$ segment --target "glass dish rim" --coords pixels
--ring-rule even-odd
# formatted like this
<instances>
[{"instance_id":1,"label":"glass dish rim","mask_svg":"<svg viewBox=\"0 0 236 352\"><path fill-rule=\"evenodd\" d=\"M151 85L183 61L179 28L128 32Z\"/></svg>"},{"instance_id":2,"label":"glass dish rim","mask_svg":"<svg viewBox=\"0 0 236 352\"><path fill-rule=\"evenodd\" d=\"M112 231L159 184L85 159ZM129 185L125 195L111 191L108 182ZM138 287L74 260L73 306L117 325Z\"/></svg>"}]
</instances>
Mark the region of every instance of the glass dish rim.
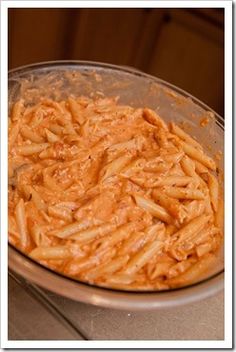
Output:
<instances>
[{"instance_id":1,"label":"glass dish rim","mask_svg":"<svg viewBox=\"0 0 236 352\"><path fill-rule=\"evenodd\" d=\"M61 66L63 67L71 65L74 66L78 65L85 66L90 66L94 68L106 68L111 69L115 71L121 71L138 76L144 77L148 79L164 86L175 91L186 98L190 98L191 100L202 108L207 111L211 111L217 118L220 122L220 127L223 128L224 124L224 120L222 116L221 116L208 105L192 95L192 94L164 80L146 73L138 69L128 66L121 66L108 63L98 62L94 61L80 60L55 60L51 61L44 61L37 63L33 63L25 65L20 66L9 70L8 73L8 81L14 73L22 74L33 69L46 69L52 67Z\"/></svg>"}]
</instances>

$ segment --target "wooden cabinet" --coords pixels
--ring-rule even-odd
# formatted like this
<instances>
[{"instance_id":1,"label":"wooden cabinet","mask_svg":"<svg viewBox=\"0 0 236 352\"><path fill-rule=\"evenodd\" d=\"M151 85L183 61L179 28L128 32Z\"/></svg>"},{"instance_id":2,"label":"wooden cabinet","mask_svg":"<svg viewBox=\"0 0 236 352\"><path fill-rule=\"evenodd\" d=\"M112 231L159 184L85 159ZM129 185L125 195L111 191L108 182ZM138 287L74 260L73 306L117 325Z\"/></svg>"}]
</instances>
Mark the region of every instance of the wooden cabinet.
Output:
<instances>
[{"instance_id":1,"label":"wooden cabinet","mask_svg":"<svg viewBox=\"0 0 236 352\"><path fill-rule=\"evenodd\" d=\"M224 70L224 44L223 35L224 18L223 10L215 9L9 9L9 67L13 68L27 63L51 60L70 59L98 61L133 66L170 82L188 91L212 107L221 114L223 114Z\"/></svg>"},{"instance_id":2,"label":"wooden cabinet","mask_svg":"<svg viewBox=\"0 0 236 352\"><path fill-rule=\"evenodd\" d=\"M87 9L80 11L77 21L78 24L75 31L75 39L71 54L72 59L87 59L95 61L108 62L120 65L133 65L133 60L139 39L140 32L145 16L145 11L137 9L103 9Z\"/></svg>"},{"instance_id":3,"label":"wooden cabinet","mask_svg":"<svg viewBox=\"0 0 236 352\"><path fill-rule=\"evenodd\" d=\"M196 18L194 14L188 14L188 16L175 10L169 12L169 17L163 22L158 36L154 44L153 50L148 67L148 71L152 74L173 83L191 93L198 98L222 113L223 109L222 99L224 83L224 51L223 34L220 29L216 28L210 23L201 18Z\"/></svg>"},{"instance_id":4,"label":"wooden cabinet","mask_svg":"<svg viewBox=\"0 0 236 352\"><path fill-rule=\"evenodd\" d=\"M57 60L63 58L67 41L67 30L71 13L70 9L49 9L43 9L13 9L9 10L9 64L10 68L30 63L51 60Z\"/></svg>"}]
</instances>

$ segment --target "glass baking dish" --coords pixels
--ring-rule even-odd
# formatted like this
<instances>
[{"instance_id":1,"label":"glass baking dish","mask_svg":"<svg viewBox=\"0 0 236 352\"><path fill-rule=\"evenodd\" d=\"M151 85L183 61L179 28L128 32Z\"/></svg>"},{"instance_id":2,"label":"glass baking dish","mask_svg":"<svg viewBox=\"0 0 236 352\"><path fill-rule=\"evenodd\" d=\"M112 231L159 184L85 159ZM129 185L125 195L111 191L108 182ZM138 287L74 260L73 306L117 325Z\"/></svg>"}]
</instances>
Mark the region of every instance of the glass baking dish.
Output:
<instances>
[{"instance_id":1,"label":"glass baking dish","mask_svg":"<svg viewBox=\"0 0 236 352\"><path fill-rule=\"evenodd\" d=\"M209 155L214 156L219 151L223 153L224 137L224 122L222 118L206 105L182 90L164 81L131 68L121 67L107 64L81 61L57 61L42 63L20 67L9 72L9 107L20 97L25 99L28 104L36 103L42 97L57 99L62 99L72 94L77 95L104 96L119 96L119 102L136 107L142 107L147 106L157 111L160 116L167 122L172 121L179 123L203 145ZM198 282L186 287L158 292L133 292L114 290L107 288L102 288L80 282L62 275L40 265L9 244L9 268L24 278L44 288L71 299L100 306L121 309L135 310L156 309L171 307L192 302L203 299L214 294L223 288L224 267L223 248L219 251L217 265L200 277ZM201 127L200 122L206 118L210 121L206 127ZM223 171L223 158L220 159L219 168Z\"/></svg>"}]
</instances>

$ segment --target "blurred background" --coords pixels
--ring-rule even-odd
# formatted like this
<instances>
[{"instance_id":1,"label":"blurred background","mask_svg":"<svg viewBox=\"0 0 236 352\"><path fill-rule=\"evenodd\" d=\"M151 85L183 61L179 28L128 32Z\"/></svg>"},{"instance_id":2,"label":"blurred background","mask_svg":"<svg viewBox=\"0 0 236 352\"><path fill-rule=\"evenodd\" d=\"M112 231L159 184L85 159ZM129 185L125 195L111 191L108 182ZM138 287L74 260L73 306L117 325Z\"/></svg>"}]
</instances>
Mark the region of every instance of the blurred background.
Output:
<instances>
[{"instance_id":1,"label":"blurred background","mask_svg":"<svg viewBox=\"0 0 236 352\"><path fill-rule=\"evenodd\" d=\"M9 9L9 68L42 61L68 59L97 61L132 66L165 80L189 92L207 104L223 116L224 112L224 9L218 9L107 9L42 9L16 9Z\"/></svg>"}]
</instances>

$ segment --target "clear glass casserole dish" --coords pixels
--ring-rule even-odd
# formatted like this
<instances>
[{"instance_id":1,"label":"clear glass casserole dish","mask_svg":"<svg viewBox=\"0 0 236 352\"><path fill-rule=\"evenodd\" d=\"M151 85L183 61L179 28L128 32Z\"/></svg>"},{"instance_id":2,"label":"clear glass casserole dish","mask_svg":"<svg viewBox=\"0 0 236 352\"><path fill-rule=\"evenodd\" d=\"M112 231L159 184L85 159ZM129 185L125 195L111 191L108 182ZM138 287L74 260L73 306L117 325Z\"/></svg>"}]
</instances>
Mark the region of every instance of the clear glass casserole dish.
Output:
<instances>
[{"instance_id":1,"label":"clear glass casserole dish","mask_svg":"<svg viewBox=\"0 0 236 352\"><path fill-rule=\"evenodd\" d=\"M184 124L190 134L193 134L204 147L211 157L220 151L223 153L223 119L205 105L187 93L163 81L133 69L98 63L82 62L63 62L59 61L26 66L9 72L9 102L10 106L20 97L25 99L28 104L34 104L42 97L57 99L62 99L72 94L78 96L82 95L91 96L119 96L119 102L135 107L142 107L147 106L157 112L166 122L173 121ZM164 308L184 304L205 298L223 288L223 246L218 255L218 261L216 266L199 278L198 282L190 286L161 292L129 292L97 287L64 276L40 265L9 244L9 268L31 281L45 288L72 299L101 306L124 309L143 309ZM209 123L204 128L199 124L207 118ZM223 162L221 158L219 168L223 170Z\"/></svg>"}]
</instances>

